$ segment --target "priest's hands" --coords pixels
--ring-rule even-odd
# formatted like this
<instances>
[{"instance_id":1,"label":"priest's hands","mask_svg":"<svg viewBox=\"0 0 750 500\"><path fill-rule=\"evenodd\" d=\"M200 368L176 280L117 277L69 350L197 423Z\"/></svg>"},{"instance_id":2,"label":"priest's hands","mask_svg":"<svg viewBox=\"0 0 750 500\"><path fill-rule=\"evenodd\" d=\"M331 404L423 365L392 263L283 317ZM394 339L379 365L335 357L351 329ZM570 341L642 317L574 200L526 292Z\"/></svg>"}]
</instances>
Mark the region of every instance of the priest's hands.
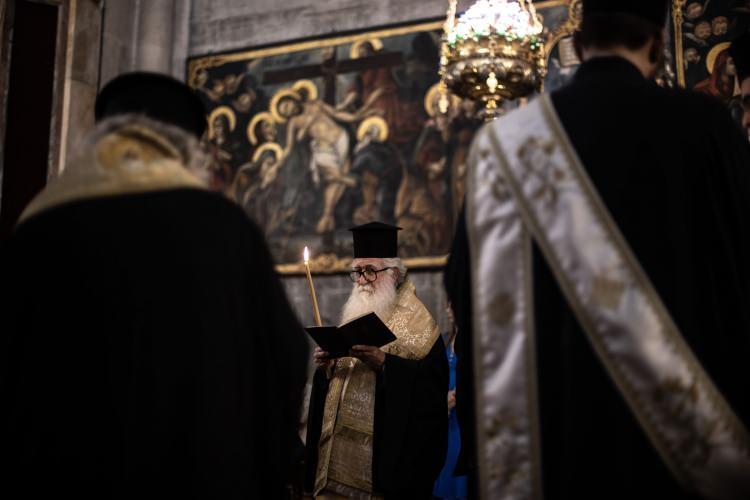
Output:
<instances>
[{"instance_id":1,"label":"priest's hands","mask_svg":"<svg viewBox=\"0 0 750 500\"><path fill-rule=\"evenodd\" d=\"M315 347L314 352L314 360L317 368L324 368L329 369L333 367L335 360L329 358L329 353L324 351L319 347Z\"/></svg>"},{"instance_id":2,"label":"priest's hands","mask_svg":"<svg viewBox=\"0 0 750 500\"><path fill-rule=\"evenodd\" d=\"M377 347L360 345L354 345L350 351L350 355L358 359L367 365L371 369L376 372L382 371L385 360L385 353Z\"/></svg>"},{"instance_id":3,"label":"priest's hands","mask_svg":"<svg viewBox=\"0 0 750 500\"><path fill-rule=\"evenodd\" d=\"M349 354L353 357L358 359L364 363L372 370L378 372L382 371L383 366L385 362L385 353L377 347L360 345L354 345ZM316 368L324 368L328 370L333 368L335 360L329 358L329 353L324 351L319 347L315 347L313 355Z\"/></svg>"},{"instance_id":4,"label":"priest's hands","mask_svg":"<svg viewBox=\"0 0 750 500\"><path fill-rule=\"evenodd\" d=\"M456 391L454 390L450 390L452 391L448 391L447 401L448 407L448 413L450 414L451 410L453 410L456 406Z\"/></svg>"}]
</instances>

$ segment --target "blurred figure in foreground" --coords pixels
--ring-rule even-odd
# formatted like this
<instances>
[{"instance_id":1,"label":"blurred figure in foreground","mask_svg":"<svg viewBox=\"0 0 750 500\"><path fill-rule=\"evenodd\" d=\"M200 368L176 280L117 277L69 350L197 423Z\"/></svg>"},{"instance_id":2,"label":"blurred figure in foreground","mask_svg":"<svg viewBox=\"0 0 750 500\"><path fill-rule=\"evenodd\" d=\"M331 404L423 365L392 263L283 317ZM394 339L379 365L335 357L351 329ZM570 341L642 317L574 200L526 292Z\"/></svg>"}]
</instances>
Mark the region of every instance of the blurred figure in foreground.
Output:
<instances>
[{"instance_id":1,"label":"blurred figure in foreground","mask_svg":"<svg viewBox=\"0 0 750 500\"><path fill-rule=\"evenodd\" d=\"M96 102L97 125L77 157L27 208L3 252L0 315L3 347L0 377L0 494L5 498L47 498L71 495L87 499L172 498L279 498L283 494L304 383L307 354L305 335L288 303L260 230L233 203L207 189L195 172L202 163L198 142L206 124L200 100L182 83L160 74L137 73L120 76L104 87Z\"/></svg>"}]
</instances>

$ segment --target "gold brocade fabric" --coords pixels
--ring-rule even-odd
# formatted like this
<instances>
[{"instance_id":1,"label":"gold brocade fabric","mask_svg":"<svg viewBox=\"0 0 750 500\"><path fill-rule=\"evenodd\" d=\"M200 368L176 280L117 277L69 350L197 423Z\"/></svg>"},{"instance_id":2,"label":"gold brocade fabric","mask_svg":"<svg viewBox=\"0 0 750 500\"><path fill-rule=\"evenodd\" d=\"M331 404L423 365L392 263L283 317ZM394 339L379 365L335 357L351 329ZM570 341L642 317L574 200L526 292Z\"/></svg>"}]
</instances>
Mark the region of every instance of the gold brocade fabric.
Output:
<instances>
[{"instance_id":1,"label":"gold brocade fabric","mask_svg":"<svg viewBox=\"0 0 750 500\"><path fill-rule=\"evenodd\" d=\"M325 404L318 454L318 464L314 494L319 494L329 483L354 488L365 493L372 493L372 453L376 374L356 358L347 357L337 360L335 371L330 383ZM382 348L385 352L407 359L420 360L428 354L439 335L438 326L422 302L416 297L414 284L407 280L399 288L394 309L385 323L398 339Z\"/></svg>"},{"instance_id":2,"label":"gold brocade fabric","mask_svg":"<svg viewBox=\"0 0 750 500\"><path fill-rule=\"evenodd\" d=\"M65 169L58 178L54 179L29 205L20 216L19 223L36 214L68 202L99 197L180 188L190 188L205 189L206 183L188 171L183 162L183 155L173 143L158 131L139 123L124 125L100 137L92 147L85 148Z\"/></svg>"}]
</instances>

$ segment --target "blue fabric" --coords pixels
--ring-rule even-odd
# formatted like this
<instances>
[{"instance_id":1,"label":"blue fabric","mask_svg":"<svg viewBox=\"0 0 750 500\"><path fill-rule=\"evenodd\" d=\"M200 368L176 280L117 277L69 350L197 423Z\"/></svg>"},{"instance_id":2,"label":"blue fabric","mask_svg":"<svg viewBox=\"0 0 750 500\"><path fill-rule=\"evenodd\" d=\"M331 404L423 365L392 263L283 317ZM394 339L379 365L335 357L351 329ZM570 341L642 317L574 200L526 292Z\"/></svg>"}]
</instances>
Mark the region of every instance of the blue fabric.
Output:
<instances>
[{"instance_id":1,"label":"blue fabric","mask_svg":"<svg viewBox=\"0 0 750 500\"><path fill-rule=\"evenodd\" d=\"M466 476L453 477L453 473L458 457L461 445L459 426L455 408L450 411L449 418L449 434L447 455L445 464L435 484L433 492L434 496L443 499L450 500L465 499L467 496L467 480ZM450 371L449 387L448 390L455 390L456 384L456 368L457 358L451 346L446 350Z\"/></svg>"}]
</instances>

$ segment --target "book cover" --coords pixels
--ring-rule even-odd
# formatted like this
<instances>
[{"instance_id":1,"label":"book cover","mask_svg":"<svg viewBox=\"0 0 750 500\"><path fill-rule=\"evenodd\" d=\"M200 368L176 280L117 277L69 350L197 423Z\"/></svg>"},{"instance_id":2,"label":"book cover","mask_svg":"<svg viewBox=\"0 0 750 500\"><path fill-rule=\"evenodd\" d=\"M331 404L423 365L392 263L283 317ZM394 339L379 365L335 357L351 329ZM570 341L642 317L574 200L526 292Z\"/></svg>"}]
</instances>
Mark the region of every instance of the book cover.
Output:
<instances>
[{"instance_id":1,"label":"book cover","mask_svg":"<svg viewBox=\"0 0 750 500\"><path fill-rule=\"evenodd\" d=\"M395 336L375 313L371 312L357 317L338 326L307 327L306 330L320 347L334 358L346 356L353 345L364 345L381 347L396 340Z\"/></svg>"}]
</instances>

